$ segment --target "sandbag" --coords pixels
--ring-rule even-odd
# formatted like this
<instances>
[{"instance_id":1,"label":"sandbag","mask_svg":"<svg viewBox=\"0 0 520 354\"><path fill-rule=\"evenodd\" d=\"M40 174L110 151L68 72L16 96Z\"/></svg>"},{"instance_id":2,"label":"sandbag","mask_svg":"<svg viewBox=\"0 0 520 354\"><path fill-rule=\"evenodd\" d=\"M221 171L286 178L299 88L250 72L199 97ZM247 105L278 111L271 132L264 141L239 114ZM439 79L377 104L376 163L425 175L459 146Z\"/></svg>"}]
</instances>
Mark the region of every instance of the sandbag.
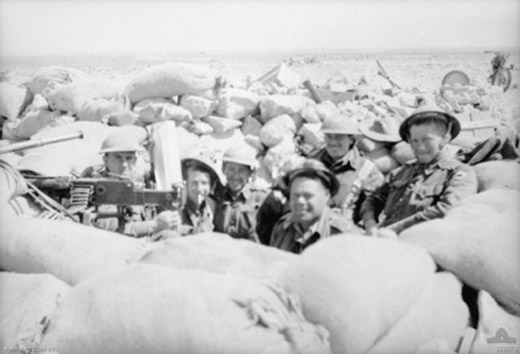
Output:
<instances>
[{"instance_id":1,"label":"sandbag","mask_svg":"<svg viewBox=\"0 0 520 354\"><path fill-rule=\"evenodd\" d=\"M221 233L209 232L170 240L158 245L143 256L139 261L145 263L156 264L181 269L201 269L217 273L243 276L251 279L266 280L276 280L281 273L296 256L292 254L245 240L234 239L227 235Z\"/></svg>"},{"instance_id":2,"label":"sandbag","mask_svg":"<svg viewBox=\"0 0 520 354\"><path fill-rule=\"evenodd\" d=\"M473 166L475 172L477 176L478 184L478 193L489 189L511 189L520 190L520 164L516 161L487 161Z\"/></svg>"},{"instance_id":3,"label":"sandbag","mask_svg":"<svg viewBox=\"0 0 520 354\"><path fill-rule=\"evenodd\" d=\"M129 354L138 353L202 354L213 353L231 354L252 353L330 353L324 328L312 325L304 320L297 299L286 294L280 289L261 285L247 279L216 274L200 270L180 270L146 264L136 264L118 270L108 271L84 281L72 290L53 317L41 346L55 347L59 353L125 353Z\"/></svg>"},{"instance_id":4,"label":"sandbag","mask_svg":"<svg viewBox=\"0 0 520 354\"><path fill-rule=\"evenodd\" d=\"M190 121L193 119L191 112L184 108L173 103L173 101L169 99L145 99L136 104L133 110L135 113L139 114L139 118L136 124L145 126L150 124L168 120L172 120L178 124L183 122Z\"/></svg>"},{"instance_id":5,"label":"sandbag","mask_svg":"<svg viewBox=\"0 0 520 354\"><path fill-rule=\"evenodd\" d=\"M419 224L404 231L400 234L400 239L406 242L426 248L438 264L443 268L452 272L458 276L466 283L475 288L487 291L513 314L520 314L520 285L517 281L520 277L520 260L517 256L520 251L520 240L518 236L518 223L520 192L511 190L489 190L463 200L460 204L449 211L443 219L434 220Z\"/></svg>"},{"instance_id":6,"label":"sandbag","mask_svg":"<svg viewBox=\"0 0 520 354\"><path fill-rule=\"evenodd\" d=\"M243 123L241 127L241 129L244 135L248 135L259 136L262 125L257 119L251 116L247 116L243 121Z\"/></svg>"},{"instance_id":7,"label":"sandbag","mask_svg":"<svg viewBox=\"0 0 520 354\"><path fill-rule=\"evenodd\" d=\"M33 98L33 96L28 89L15 86L15 85L5 82L0 82L0 117L5 117L9 121L14 121L24 110L31 102Z\"/></svg>"},{"instance_id":8,"label":"sandbag","mask_svg":"<svg viewBox=\"0 0 520 354\"><path fill-rule=\"evenodd\" d=\"M262 143L268 147L272 147L280 143L284 138L288 137L292 137L296 132L297 128L295 122L292 117L286 114L284 114L273 118L270 120L260 129L259 136Z\"/></svg>"},{"instance_id":9,"label":"sandbag","mask_svg":"<svg viewBox=\"0 0 520 354\"><path fill-rule=\"evenodd\" d=\"M305 123L297 133L303 138L303 143L307 144L311 146L315 149L321 149L324 145L324 134L321 130L321 123Z\"/></svg>"},{"instance_id":10,"label":"sandbag","mask_svg":"<svg viewBox=\"0 0 520 354\"><path fill-rule=\"evenodd\" d=\"M393 158L401 165L416 158L410 145L406 142L402 141L392 146L390 153Z\"/></svg>"},{"instance_id":11,"label":"sandbag","mask_svg":"<svg viewBox=\"0 0 520 354\"><path fill-rule=\"evenodd\" d=\"M168 98L175 96L186 94L203 95L216 86L216 79L207 67L181 63L166 63L145 69L129 82L123 91L124 95L128 96L131 102L135 103L147 98L153 98L157 97Z\"/></svg>"},{"instance_id":12,"label":"sandbag","mask_svg":"<svg viewBox=\"0 0 520 354\"><path fill-rule=\"evenodd\" d=\"M472 354L484 354L500 352L517 352L520 341L520 317L511 315L502 309L488 292L481 291L478 298L479 320L473 343L470 352Z\"/></svg>"},{"instance_id":13,"label":"sandbag","mask_svg":"<svg viewBox=\"0 0 520 354\"><path fill-rule=\"evenodd\" d=\"M363 152L368 153L381 149L385 147L383 142L373 140L367 137L362 136L358 138L356 142L356 146L359 150Z\"/></svg>"},{"instance_id":14,"label":"sandbag","mask_svg":"<svg viewBox=\"0 0 520 354\"><path fill-rule=\"evenodd\" d=\"M279 283L287 292L297 294L300 298L306 318L312 323L324 325L330 332L332 353L364 353L380 338L392 328L409 310L432 279L436 266L426 251L418 247L412 247L396 240L380 239L350 234L343 237L333 237L325 239L307 248L280 277Z\"/></svg>"},{"instance_id":15,"label":"sandbag","mask_svg":"<svg viewBox=\"0 0 520 354\"><path fill-rule=\"evenodd\" d=\"M242 125L241 121L210 115L203 118L202 117L202 121L208 124L212 127L215 134L223 134L227 132L232 131L237 128L238 128Z\"/></svg>"},{"instance_id":16,"label":"sandbag","mask_svg":"<svg viewBox=\"0 0 520 354\"><path fill-rule=\"evenodd\" d=\"M273 147L269 148L264 158L265 165L270 172L274 180L280 177L285 173L283 167L296 153L296 147L294 141L289 137L285 137L282 141Z\"/></svg>"},{"instance_id":17,"label":"sandbag","mask_svg":"<svg viewBox=\"0 0 520 354\"><path fill-rule=\"evenodd\" d=\"M89 79L86 73L76 69L58 66L49 66L38 69L28 85L29 88L33 94L41 94L45 91L51 89L57 85L75 82L83 82Z\"/></svg>"},{"instance_id":18,"label":"sandbag","mask_svg":"<svg viewBox=\"0 0 520 354\"><path fill-rule=\"evenodd\" d=\"M27 139L31 137L44 127L51 125L55 121L56 117L55 113L48 110L34 110L26 113L22 118L15 121L6 123L6 124L13 123L12 131L15 136L19 139Z\"/></svg>"},{"instance_id":19,"label":"sandbag","mask_svg":"<svg viewBox=\"0 0 520 354\"><path fill-rule=\"evenodd\" d=\"M22 273L49 273L72 285L76 284L94 274L110 268L124 265L135 258L140 256L147 244L143 241L118 234L72 222L41 219L3 219L0 228L0 269Z\"/></svg>"},{"instance_id":20,"label":"sandbag","mask_svg":"<svg viewBox=\"0 0 520 354\"><path fill-rule=\"evenodd\" d=\"M39 347L39 342L52 314L69 292L70 286L50 274L21 274L5 272L0 272L0 348L10 348L9 352L28 353L30 348ZM15 352L14 348L20 349Z\"/></svg>"},{"instance_id":21,"label":"sandbag","mask_svg":"<svg viewBox=\"0 0 520 354\"><path fill-rule=\"evenodd\" d=\"M82 105L77 113L78 120L83 121L101 121L104 116L112 114L118 112L126 110L125 104L121 101L116 100L98 99L94 99L86 102Z\"/></svg>"},{"instance_id":22,"label":"sandbag","mask_svg":"<svg viewBox=\"0 0 520 354\"><path fill-rule=\"evenodd\" d=\"M217 103L215 100L202 97L194 95L182 95L180 99L180 106L184 108L190 112L194 118L198 119L199 118L205 117L211 114L215 111L217 107Z\"/></svg>"},{"instance_id":23,"label":"sandbag","mask_svg":"<svg viewBox=\"0 0 520 354\"><path fill-rule=\"evenodd\" d=\"M391 156L388 150L384 147L367 153L364 155L375 164L379 171L385 174L391 171L399 166L398 162Z\"/></svg>"},{"instance_id":24,"label":"sandbag","mask_svg":"<svg viewBox=\"0 0 520 354\"><path fill-rule=\"evenodd\" d=\"M254 93L249 91L231 88L226 88L225 90L219 98L217 110L218 115L232 119L240 119L248 116L257 114L259 110L260 97Z\"/></svg>"},{"instance_id":25,"label":"sandbag","mask_svg":"<svg viewBox=\"0 0 520 354\"><path fill-rule=\"evenodd\" d=\"M259 105L261 114L260 119L264 124L272 118L285 114L291 115L300 113L306 106L315 105L314 101L307 97L294 95L282 95L279 94L275 95L270 95L262 98Z\"/></svg>"},{"instance_id":26,"label":"sandbag","mask_svg":"<svg viewBox=\"0 0 520 354\"><path fill-rule=\"evenodd\" d=\"M92 100L97 99L113 99L117 97L119 92L119 88L111 84L104 82L83 82L79 83L75 83L59 86L49 92L46 97L50 107L53 110L59 110L67 112L72 115L77 115L83 105Z\"/></svg>"},{"instance_id":27,"label":"sandbag","mask_svg":"<svg viewBox=\"0 0 520 354\"><path fill-rule=\"evenodd\" d=\"M376 343L367 353L372 354L380 353L413 354L424 344L436 339L440 339L446 342L449 350L456 352L469 321L469 311L461 296L462 287L460 281L449 272L436 273L407 313L380 339Z\"/></svg>"}]
</instances>

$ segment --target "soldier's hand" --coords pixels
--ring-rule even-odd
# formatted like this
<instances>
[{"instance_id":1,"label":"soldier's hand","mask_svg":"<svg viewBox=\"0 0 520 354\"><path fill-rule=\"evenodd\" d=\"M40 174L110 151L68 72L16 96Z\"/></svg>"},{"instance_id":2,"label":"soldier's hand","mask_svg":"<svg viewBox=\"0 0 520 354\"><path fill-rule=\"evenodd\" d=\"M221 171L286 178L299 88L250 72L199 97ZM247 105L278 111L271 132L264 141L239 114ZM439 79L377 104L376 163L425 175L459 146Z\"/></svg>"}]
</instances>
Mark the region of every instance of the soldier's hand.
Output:
<instances>
[{"instance_id":1,"label":"soldier's hand","mask_svg":"<svg viewBox=\"0 0 520 354\"><path fill-rule=\"evenodd\" d=\"M157 233L163 230L171 230L175 229L180 225L181 221L180 215L178 211L173 211L167 210L169 211L164 211L157 215L154 220L155 222L154 233Z\"/></svg>"}]
</instances>

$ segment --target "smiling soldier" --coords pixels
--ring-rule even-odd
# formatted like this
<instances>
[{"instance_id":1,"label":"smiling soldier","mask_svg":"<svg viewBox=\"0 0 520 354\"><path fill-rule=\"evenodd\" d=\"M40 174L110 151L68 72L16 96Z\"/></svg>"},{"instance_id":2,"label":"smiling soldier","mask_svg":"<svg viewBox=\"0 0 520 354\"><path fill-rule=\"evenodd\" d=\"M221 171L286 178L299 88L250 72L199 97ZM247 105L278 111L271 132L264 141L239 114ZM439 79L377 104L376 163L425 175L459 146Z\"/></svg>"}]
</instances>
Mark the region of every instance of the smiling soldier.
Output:
<instances>
[{"instance_id":1,"label":"smiling soldier","mask_svg":"<svg viewBox=\"0 0 520 354\"><path fill-rule=\"evenodd\" d=\"M477 181L475 173L470 166L464 164L453 158L446 147L447 143L456 137L462 128L456 118L435 108L424 107L406 119L400 126L399 133L403 139L410 144L416 158L390 173L386 183L380 187L363 202L361 213L367 233L375 236L386 237L393 237L405 229L421 222L443 217L447 211L462 199L477 192Z\"/></svg>"},{"instance_id":2,"label":"smiling soldier","mask_svg":"<svg viewBox=\"0 0 520 354\"><path fill-rule=\"evenodd\" d=\"M332 211L328 206L329 201L339 191L339 181L319 160L309 159L304 162L303 166L288 173L284 178L290 192L289 200L290 206L290 212L282 217L275 225L271 237L270 245L280 249L294 253L300 253L307 247L324 238L325 238L357 229L348 219Z\"/></svg>"}]
</instances>

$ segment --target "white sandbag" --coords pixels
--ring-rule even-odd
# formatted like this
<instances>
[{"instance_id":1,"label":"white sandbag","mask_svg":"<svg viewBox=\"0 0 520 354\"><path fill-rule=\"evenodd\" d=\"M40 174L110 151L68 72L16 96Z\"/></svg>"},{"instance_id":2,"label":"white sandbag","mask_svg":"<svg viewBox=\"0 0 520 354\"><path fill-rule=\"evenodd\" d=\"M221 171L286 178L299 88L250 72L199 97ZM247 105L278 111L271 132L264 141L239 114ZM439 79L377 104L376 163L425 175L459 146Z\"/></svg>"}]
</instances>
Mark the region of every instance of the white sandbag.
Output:
<instances>
[{"instance_id":1,"label":"white sandbag","mask_svg":"<svg viewBox=\"0 0 520 354\"><path fill-rule=\"evenodd\" d=\"M330 118L339 114L339 111L336 105L332 102L328 100L320 103L316 105L316 111L321 121L323 121L326 119Z\"/></svg>"},{"instance_id":2,"label":"white sandbag","mask_svg":"<svg viewBox=\"0 0 520 354\"><path fill-rule=\"evenodd\" d=\"M192 120L190 121L186 121L182 123L181 122L180 128L181 127L185 129L189 132L198 136L209 135L213 133L213 127L207 123L203 122L199 120Z\"/></svg>"},{"instance_id":3,"label":"white sandbag","mask_svg":"<svg viewBox=\"0 0 520 354\"><path fill-rule=\"evenodd\" d=\"M414 354L422 345L436 339L441 339L446 341L448 349L455 352L459 345L469 321L469 311L461 296L462 287L460 281L449 272L436 273L407 313L380 339L376 343L367 353L371 354L382 353L407 354Z\"/></svg>"},{"instance_id":4,"label":"white sandbag","mask_svg":"<svg viewBox=\"0 0 520 354\"><path fill-rule=\"evenodd\" d=\"M321 123L307 123L302 126L302 128L298 131L298 135L301 135L303 138L303 143L307 144L311 146L316 149L321 149L324 145L324 134L321 130Z\"/></svg>"},{"instance_id":5,"label":"white sandbag","mask_svg":"<svg viewBox=\"0 0 520 354\"><path fill-rule=\"evenodd\" d=\"M378 150L385 147L384 143L370 139L370 138L364 136L360 136L356 141L356 146L359 150L363 152L368 153Z\"/></svg>"},{"instance_id":6,"label":"white sandbag","mask_svg":"<svg viewBox=\"0 0 520 354\"><path fill-rule=\"evenodd\" d=\"M104 122L110 126L120 126L133 125L137 123L139 115L129 110L121 110L123 111L118 111L110 113L104 116L102 120Z\"/></svg>"},{"instance_id":7,"label":"white sandbag","mask_svg":"<svg viewBox=\"0 0 520 354\"><path fill-rule=\"evenodd\" d=\"M126 109L125 105L122 101L116 100L98 99L94 99L84 103L80 108L77 114L78 120L83 121L101 121L104 116L108 115L125 110Z\"/></svg>"},{"instance_id":8,"label":"white sandbag","mask_svg":"<svg viewBox=\"0 0 520 354\"><path fill-rule=\"evenodd\" d=\"M489 190L463 200L460 204L449 211L444 218L419 224L404 231L400 234L400 239L415 245L426 248L438 264L445 269L451 271L472 287L487 291L511 313L520 314L520 285L517 281L520 277L520 260L517 256L520 251L520 240L518 236L518 223L520 191L508 190Z\"/></svg>"},{"instance_id":9,"label":"white sandbag","mask_svg":"<svg viewBox=\"0 0 520 354\"><path fill-rule=\"evenodd\" d=\"M39 342L55 310L70 291L70 286L50 274L21 274L5 272L0 272L0 316L0 348L10 348L9 352L27 353L31 348L39 346Z\"/></svg>"},{"instance_id":10,"label":"white sandbag","mask_svg":"<svg viewBox=\"0 0 520 354\"><path fill-rule=\"evenodd\" d=\"M511 189L520 190L520 163L513 161L486 161L473 166L475 172L477 176L478 184L478 191L481 192L490 189Z\"/></svg>"},{"instance_id":11,"label":"white sandbag","mask_svg":"<svg viewBox=\"0 0 520 354\"><path fill-rule=\"evenodd\" d=\"M410 145L406 142L402 141L393 145L391 150L390 153L393 158L401 165L416 158Z\"/></svg>"},{"instance_id":12,"label":"white sandbag","mask_svg":"<svg viewBox=\"0 0 520 354\"><path fill-rule=\"evenodd\" d=\"M33 94L41 94L45 91L61 84L68 84L74 82L83 82L88 80L88 74L77 69L69 68L58 66L47 66L49 67L44 67L37 70L34 76L29 83L29 88Z\"/></svg>"},{"instance_id":13,"label":"white sandbag","mask_svg":"<svg viewBox=\"0 0 520 354\"><path fill-rule=\"evenodd\" d=\"M262 143L268 147L272 147L280 143L284 138L288 138L293 136L296 132L296 125L294 119L290 116L286 114L283 114L273 118L263 125L260 131L259 136Z\"/></svg>"},{"instance_id":14,"label":"white sandbag","mask_svg":"<svg viewBox=\"0 0 520 354\"><path fill-rule=\"evenodd\" d=\"M296 148L295 144L291 138L285 138L278 144L273 147L269 148L264 158L265 165L270 172L273 179L277 179L283 175L283 166L290 160L292 156L296 154Z\"/></svg>"},{"instance_id":15,"label":"white sandbag","mask_svg":"<svg viewBox=\"0 0 520 354\"><path fill-rule=\"evenodd\" d=\"M264 156L257 156L257 162L258 166L251 180L251 186L258 190L263 190L267 191L274 185L275 181L272 176L270 171L266 166Z\"/></svg>"},{"instance_id":16,"label":"white sandbag","mask_svg":"<svg viewBox=\"0 0 520 354\"><path fill-rule=\"evenodd\" d=\"M194 95L182 95L180 99L180 106L184 108L190 112L194 118L198 119L212 114L216 110L217 106L216 100Z\"/></svg>"},{"instance_id":17,"label":"white sandbag","mask_svg":"<svg viewBox=\"0 0 520 354\"><path fill-rule=\"evenodd\" d=\"M260 119L264 123L275 117L285 114L291 115L300 113L306 106L315 105L314 101L306 97L294 95L271 95L262 98L259 105L261 114Z\"/></svg>"},{"instance_id":18,"label":"white sandbag","mask_svg":"<svg viewBox=\"0 0 520 354\"><path fill-rule=\"evenodd\" d=\"M208 67L204 66L180 63L166 63L145 69L130 81L124 89L123 94L129 97L130 101L134 103L138 102L146 98L153 98L157 97L168 98L175 96L187 94L202 95L216 86L216 78L211 73Z\"/></svg>"},{"instance_id":19,"label":"white sandbag","mask_svg":"<svg viewBox=\"0 0 520 354\"><path fill-rule=\"evenodd\" d=\"M67 112L72 115L76 115L85 104L90 101L96 99L113 99L117 97L119 92L119 88L110 83L102 82L87 82L85 83L73 83L57 87L49 92L46 97L48 101L49 105L52 110L59 110Z\"/></svg>"},{"instance_id":20,"label":"white sandbag","mask_svg":"<svg viewBox=\"0 0 520 354\"><path fill-rule=\"evenodd\" d=\"M387 149L385 147L366 153L365 152L365 157L372 161L380 171L384 174L388 173L399 166L398 162L393 158Z\"/></svg>"},{"instance_id":21,"label":"white sandbag","mask_svg":"<svg viewBox=\"0 0 520 354\"><path fill-rule=\"evenodd\" d=\"M264 353L295 354L330 353L324 328L312 325L304 320L297 299L286 294L280 289L263 285L244 278L222 275L200 270L181 270L149 264L134 264L118 270L108 271L84 281L72 290L53 317L41 346L55 347L59 353L97 354L126 353L215 354Z\"/></svg>"},{"instance_id":22,"label":"white sandbag","mask_svg":"<svg viewBox=\"0 0 520 354\"><path fill-rule=\"evenodd\" d=\"M296 255L273 248L251 242L247 240L234 239L223 233L209 232L170 240L159 244L143 256L139 261L145 263L161 265L181 269L201 269L216 273L242 276L247 278L267 281L277 279Z\"/></svg>"},{"instance_id":23,"label":"white sandbag","mask_svg":"<svg viewBox=\"0 0 520 354\"><path fill-rule=\"evenodd\" d=\"M17 120L13 122L8 122L5 124L12 124L11 128L14 135L19 139L28 139L39 131L44 127L51 125L55 121L56 117L55 113L48 110L31 110L25 114L22 118Z\"/></svg>"},{"instance_id":24,"label":"white sandbag","mask_svg":"<svg viewBox=\"0 0 520 354\"><path fill-rule=\"evenodd\" d=\"M209 115L201 119L204 122L210 125L213 129L213 134L223 134L238 128L242 125L242 122L240 121L227 118L218 117L218 116Z\"/></svg>"},{"instance_id":25,"label":"white sandbag","mask_svg":"<svg viewBox=\"0 0 520 354\"><path fill-rule=\"evenodd\" d=\"M0 228L0 269L22 273L50 273L69 284L74 285L92 275L107 269L123 265L140 255L146 244L141 240L68 221L58 221L42 219L3 219Z\"/></svg>"},{"instance_id":26,"label":"white sandbag","mask_svg":"<svg viewBox=\"0 0 520 354\"><path fill-rule=\"evenodd\" d=\"M194 147L199 144L199 137L195 134L188 132L185 128L181 127L177 127L177 137L179 146L183 148L180 149L180 155L181 159L188 157L191 151L193 151Z\"/></svg>"},{"instance_id":27,"label":"white sandbag","mask_svg":"<svg viewBox=\"0 0 520 354\"><path fill-rule=\"evenodd\" d=\"M418 247L411 247L397 240L379 239L356 235L345 235L341 237L332 237L322 240L306 249L292 265L282 275L279 282L286 291L297 294L301 300L305 316L310 322L323 325L330 331L332 353L364 353L380 338L392 328L409 310L432 279L435 269L433 261L426 251Z\"/></svg>"},{"instance_id":28,"label":"white sandbag","mask_svg":"<svg viewBox=\"0 0 520 354\"><path fill-rule=\"evenodd\" d=\"M14 121L24 110L27 106L31 103L33 96L28 89L15 86L15 85L5 82L0 82L0 117L5 117L9 121Z\"/></svg>"},{"instance_id":29,"label":"white sandbag","mask_svg":"<svg viewBox=\"0 0 520 354\"><path fill-rule=\"evenodd\" d=\"M168 120L173 120L178 124L192 120L192 114L186 109L180 106L177 106L171 99L157 98L150 99L145 99L137 103L134 107L133 111L139 115L139 118L136 124L144 126L155 123Z\"/></svg>"},{"instance_id":30,"label":"white sandbag","mask_svg":"<svg viewBox=\"0 0 520 354\"><path fill-rule=\"evenodd\" d=\"M471 354L484 354L500 352L517 352L520 344L520 317L509 314L500 307L490 294L484 291L480 291L478 299L479 319L474 341L470 351Z\"/></svg>"},{"instance_id":31,"label":"white sandbag","mask_svg":"<svg viewBox=\"0 0 520 354\"><path fill-rule=\"evenodd\" d=\"M241 129L244 135L248 135L259 136L262 125L257 119L251 116L247 116L243 121L243 123Z\"/></svg>"},{"instance_id":32,"label":"white sandbag","mask_svg":"<svg viewBox=\"0 0 520 354\"><path fill-rule=\"evenodd\" d=\"M321 119L317 111L316 106L306 106L301 110L300 114L304 122L309 123L321 123Z\"/></svg>"},{"instance_id":33,"label":"white sandbag","mask_svg":"<svg viewBox=\"0 0 520 354\"><path fill-rule=\"evenodd\" d=\"M231 88L227 88L220 97L219 100L217 110L217 114L223 117L234 119L239 119L259 113L259 107L260 97L252 92L244 90Z\"/></svg>"}]
</instances>

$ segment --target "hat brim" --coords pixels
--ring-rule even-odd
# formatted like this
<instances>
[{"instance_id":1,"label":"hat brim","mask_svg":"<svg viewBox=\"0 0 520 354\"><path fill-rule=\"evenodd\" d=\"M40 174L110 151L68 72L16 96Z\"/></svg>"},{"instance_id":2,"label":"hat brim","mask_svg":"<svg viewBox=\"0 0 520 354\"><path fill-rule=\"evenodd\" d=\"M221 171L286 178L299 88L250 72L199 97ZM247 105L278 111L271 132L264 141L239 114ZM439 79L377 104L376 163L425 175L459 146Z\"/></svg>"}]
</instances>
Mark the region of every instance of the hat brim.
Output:
<instances>
[{"instance_id":1,"label":"hat brim","mask_svg":"<svg viewBox=\"0 0 520 354\"><path fill-rule=\"evenodd\" d=\"M142 152L146 150L142 147L140 148L111 148L103 149L99 151L100 154L112 152Z\"/></svg>"},{"instance_id":2,"label":"hat brim","mask_svg":"<svg viewBox=\"0 0 520 354\"><path fill-rule=\"evenodd\" d=\"M459 121L453 116L447 113L438 111L424 111L415 113L410 116L404 120L399 128L399 134L403 140L408 142L407 137L411 126L418 123L423 120L430 119L437 119L445 122L449 126L451 126L450 135L452 140L457 137L461 130L461 126Z\"/></svg>"},{"instance_id":3,"label":"hat brim","mask_svg":"<svg viewBox=\"0 0 520 354\"><path fill-rule=\"evenodd\" d=\"M252 163L248 161L238 159L226 158L222 158L222 162L224 163L227 162L234 163L247 166L253 169L254 169L258 167L256 162L254 163Z\"/></svg>"},{"instance_id":4,"label":"hat brim","mask_svg":"<svg viewBox=\"0 0 520 354\"><path fill-rule=\"evenodd\" d=\"M196 162L201 164L209 170L213 181L216 181L222 184L224 179L223 177L216 168L212 166L207 162L201 159L195 158L185 158L181 160L181 166L184 180L185 179L187 178L187 164L190 162Z\"/></svg>"},{"instance_id":5,"label":"hat brim","mask_svg":"<svg viewBox=\"0 0 520 354\"><path fill-rule=\"evenodd\" d=\"M371 128L367 126L363 126L361 127L360 128L360 132L365 136L375 141L382 142L398 142L402 140L401 136L398 134L391 135L375 132L369 129Z\"/></svg>"},{"instance_id":6,"label":"hat brim","mask_svg":"<svg viewBox=\"0 0 520 354\"><path fill-rule=\"evenodd\" d=\"M332 197L336 195L339 189L339 182L335 175L329 171L325 170L320 170L309 168L301 168L292 171L286 174L282 179L285 185L290 189L291 185L294 180L300 176L312 174L321 179L329 190Z\"/></svg>"}]
</instances>

